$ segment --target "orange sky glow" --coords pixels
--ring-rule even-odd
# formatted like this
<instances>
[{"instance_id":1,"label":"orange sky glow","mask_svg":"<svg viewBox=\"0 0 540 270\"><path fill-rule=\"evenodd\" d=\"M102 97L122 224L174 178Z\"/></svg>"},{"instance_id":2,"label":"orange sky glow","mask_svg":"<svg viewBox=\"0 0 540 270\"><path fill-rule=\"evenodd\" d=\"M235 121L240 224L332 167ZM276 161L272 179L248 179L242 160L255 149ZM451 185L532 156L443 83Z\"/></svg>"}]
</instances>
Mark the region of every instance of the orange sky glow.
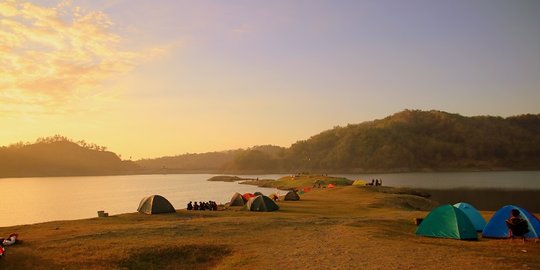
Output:
<instances>
[{"instance_id":1,"label":"orange sky glow","mask_svg":"<svg viewBox=\"0 0 540 270\"><path fill-rule=\"evenodd\" d=\"M399 1L317 1L277 2L255 1L103 1L3 0L0 4L0 146L57 134L106 146L123 157L145 158L176 154L225 150L267 144L286 146L335 126L381 118L404 109L435 109L470 115L511 115L540 112L537 103L540 98L540 20L536 15L540 5L535 1L507 2L459 1L441 4L413 0L405 6Z\"/></svg>"}]
</instances>

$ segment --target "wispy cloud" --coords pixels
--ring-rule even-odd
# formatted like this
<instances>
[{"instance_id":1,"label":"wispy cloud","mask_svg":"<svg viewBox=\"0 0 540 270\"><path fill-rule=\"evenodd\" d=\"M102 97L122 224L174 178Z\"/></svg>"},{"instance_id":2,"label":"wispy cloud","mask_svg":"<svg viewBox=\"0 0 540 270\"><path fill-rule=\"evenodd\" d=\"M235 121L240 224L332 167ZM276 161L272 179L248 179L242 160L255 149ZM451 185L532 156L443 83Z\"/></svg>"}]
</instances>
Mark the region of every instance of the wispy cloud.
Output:
<instances>
[{"instance_id":1,"label":"wispy cloud","mask_svg":"<svg viewBox=\"0 0 540 270\"><path fill-rule=\"evenodd\" d=\"M121 43L122 37L112 31L113 22L105 13L98 11L90 11L74 5L69 1L64 1L53 7L45 7L18 0L7 0L0 3L0 113L13 112L29 113L56 110L69 105L70 101L80 99L86 96L94 96L102 84L113 76L127 72L149 54L139 53L122 48ZM162 53L158 50L151 50L149 55Z\"/></svg>"},{"instance_id":2,"label":"wispy cloud","mask_svg":"<svg viewBox=\"0 0 540 270\"><path fill-rule=\"evenodd\" d=\"M238 26L231 29L232 33L239 35L243 35L248 34L253 32L253 27L247 24L242 24Z\"/></svg>"}]
</instances>

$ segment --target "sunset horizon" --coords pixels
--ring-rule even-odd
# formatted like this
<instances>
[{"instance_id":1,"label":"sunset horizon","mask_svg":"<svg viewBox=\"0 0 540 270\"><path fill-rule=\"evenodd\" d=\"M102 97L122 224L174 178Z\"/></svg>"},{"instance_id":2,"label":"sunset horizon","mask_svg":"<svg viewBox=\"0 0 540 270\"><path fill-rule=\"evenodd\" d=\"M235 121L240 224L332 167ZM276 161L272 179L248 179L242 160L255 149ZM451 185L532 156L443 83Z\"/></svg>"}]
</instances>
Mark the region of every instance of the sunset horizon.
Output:
<instances>
[{"instance_id":1,"label":"sunset horizon","mask_svg":"<svg viewBox=\"0 0 540 270\"><path fill-rule=\"evenodd\" d=\"M0 0L0 188L3 192L0 210L0 269L275 269L540 269L540 15L540 0L404 0L294 0Z\"/></svg>"},{"instance_id":2,"label":"sunset horizon","mask_svg":"<svg viewBox=\"0 0 540 270\"><path fill-rule=\"evenodd\" d=\"M8 0L0 3L0 101L0 146L58 134L103 145L125 157L144 158L235 149L265 144L287 147L296 142L333 127L380 119L405 109L438 110L469 116L480 115L508 116L540 112L535 101L540 99L540 36L537 31L538 19L533 11L539 8L536 2L459 2L437 4L415 1L409 3L369 1L270 3L207 1L190 2L98 1Z\"/></svg>"},{"instance_id":3,"label":"sunset horizon","mask_svg":"<svg viewBox=\"0 0 540 270\"><path fill-rule=\"evenodd\" d=\"M414 111L419 112L439 112L451 114L455 114L466 117L505 117L497 115L477 115L467 116L452 112L447 112L433 109L424 111L423 110L405 109L405 110L388 115L377 119L373 119L357 123L348 123L344 125L335 125L322 130L320 130L310 135L305 138L301 138L287 145L281 145L266 143L264 142L252 145L246 145L235 148L221 149L214 149L198 152L184 152L167 154L156 156L137 156L127 155L117 152L106 144L98 144L85 138L78 138L65 136L62 134L53 134L42 136L26 141L22 141L22 140L10 142L4 145L0 145L0 147L7 147L19 144L28 145L36 144L48 139L55 140L67 140L79 144L82 142L96 147L100 147L116 154L123 160L138 160L153 159L165 157L171 157L184 155L203 154L207 153L224 152L238 150L247 150L263 146L274 146L284 148L288 148L296 143L307 140L318 134L340 127L346 127L346 126L363 124L367 122L379 121L385 118L391 117L397 114L401 113ZM517 117L527 115L531 115L529 112L524 114L506 116L509 117Z\"/></svg>"}]
</instances>

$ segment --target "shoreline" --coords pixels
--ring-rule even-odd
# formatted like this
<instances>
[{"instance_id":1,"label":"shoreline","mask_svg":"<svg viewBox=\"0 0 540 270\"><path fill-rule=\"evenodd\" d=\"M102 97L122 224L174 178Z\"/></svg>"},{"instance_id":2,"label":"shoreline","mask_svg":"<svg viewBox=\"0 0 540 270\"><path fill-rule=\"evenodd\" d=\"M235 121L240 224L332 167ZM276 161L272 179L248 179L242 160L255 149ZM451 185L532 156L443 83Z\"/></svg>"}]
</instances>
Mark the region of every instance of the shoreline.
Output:
<instances>
[{"instance_id":1,"label":"shoreline","mask_svg":"<svg viewBox=\"0 0 540 270\"><path fill-rule=\"evenodd\" d=\"M105 176L119 176L152 175L186 174L199 174L222 175L235 175L239 176L254 175L294 175L298 172L288 171L275 172L269 171L250 171L238 172L203 170L175 170L171 169L166 171L152 170L148 170L136 172L112 173L90 174L58 175L30 175L0 176L0 179L35 178L64 177L82 177ZM332 170L324 171L310 171L311 174L344 175L381 174L404 174L427 173L478 173L501 172L540 172L540 169L535 170L531 169L516 170L508 169L476 170L470 169L465 169L461 170L407 170L399 171L395 170L385 171L354 171L340 170L336 171Z\"/></svg>"},{"instance_id":2,"label":"shoreline","mask_svg":"<svg viewBox=\"0 0 540 270\"><path fill-rule=\"evenodd\" d=\"M395 194L408 194L426 198L433 201L436 205L449 204L454 204L460 202L466 202L472 205L480 211L496 211L506 205L514 205L522 207L532 213L540 214L540 204L537 203L537 198L540 198L540 190L509 189L501 188L464 188L442 189L411 188L407 187L377 186L377 187L361 186L368 191L379 193L386 193L386 188ZM8 226L0 226L0 229L11 228L25 226L33 226L56 222L74 222L91 219L95 219L95 217L89 217L87 218L58 220L54 220L25 224L19 224ZM261 187L271 187L264 184L267 180L258 180L263 185L254 185L255 181L248 183L242 183L240 179L239 184L256 186ZM122 215L127 215L137 213L135 212L126 212L112 215L112 217ZM291 187L281 189L278 187L273 187L285 191L292 189ZM182 211L186 208L177 208L176 211ZM326 189L313 188L322 191Z\"/></svg>"}]
</instances>

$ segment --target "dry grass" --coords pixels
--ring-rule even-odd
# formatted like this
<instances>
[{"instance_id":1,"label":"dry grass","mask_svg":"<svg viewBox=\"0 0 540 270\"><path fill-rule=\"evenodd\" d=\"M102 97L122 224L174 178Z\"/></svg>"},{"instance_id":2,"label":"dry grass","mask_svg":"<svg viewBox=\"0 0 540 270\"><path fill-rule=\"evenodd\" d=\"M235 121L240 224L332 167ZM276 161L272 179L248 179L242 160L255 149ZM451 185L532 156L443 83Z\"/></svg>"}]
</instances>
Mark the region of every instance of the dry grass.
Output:
<instances>
[{"instance_id":1,"label":"dry grass","mask_svg":"<svg viewBox=\"0 0 540 270\"><path fill-rule=\"evenodd\" d=\"M276 188L285 190L289 189L305 187L313 187L317 183L321 183L321 187L325 187L326 185L331 184L339 186L351 185L354 181L341 177L335 177L324 175L301 174L303 175L285 176L280 178L276 180L271 180L267 179L263 180L250 180L239 182L242 184L257 185L255 186L263 187Z\"/></svg>"},{"instance_id":2,"label":"dry grass","mask_svg":"<svg viewBox=\"0 0 540 270\"><path fill-rule=\"evenodd\" d=\"M153 249L148 249L143 247L138 251L133 253L127 258L119 263L119 267L130 269L207 269L212 267L224 257L230 254L229 248L225 246L211 245L187 245L185 246L170 246L160 247Z\"/></svg>"},{"instance_id":3,"label":"dry grass","mask_svg":"<svg viewBox=\"0 0 540 270\"><path fill-rule=\"evenodd\" d=\"M414 233L413 218L425 216L432 203L423 197L401 192L373 192L374 188L348 186L331 189L316 189L303 195L300 201L280 201L280 211L266 213L241 211L191 212L180 210L175 214L149 216L135 213L115 216L107 218L72 221L62 221L0 229L0 235L18 232L25 243L8 248L6 256L0 259L0 269L240 269L269 269L274 268L299 269L516 269L540 269L540 244L531 242L523 244L518 241L494 240L464 241L418 237ZM483 212L484 216L489 217L493 212Z\"/></svg>"}]
</instances>

